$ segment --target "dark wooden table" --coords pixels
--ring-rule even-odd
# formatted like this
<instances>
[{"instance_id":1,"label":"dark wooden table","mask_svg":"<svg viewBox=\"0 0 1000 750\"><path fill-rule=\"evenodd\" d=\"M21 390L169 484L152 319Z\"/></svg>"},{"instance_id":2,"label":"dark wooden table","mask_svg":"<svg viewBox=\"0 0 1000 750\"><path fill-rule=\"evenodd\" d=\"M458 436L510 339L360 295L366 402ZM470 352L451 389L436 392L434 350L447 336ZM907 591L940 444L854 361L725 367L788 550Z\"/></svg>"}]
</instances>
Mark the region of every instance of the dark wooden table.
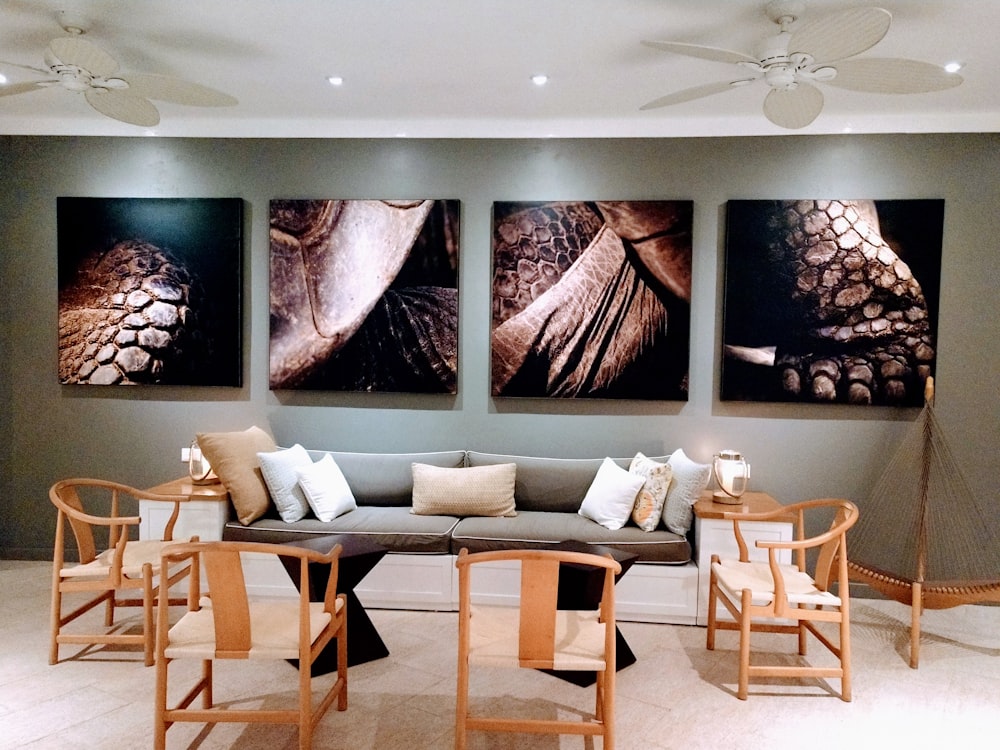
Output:
<instances>
[{"instance_id":1,"label":"dark wooden table","mask_svg":"<svg viewBox=\"0 0 1000 750\"><path fill-rule=\"evenodd\" d=\"M599 607L603 590L605 569L572 563L561 563L560 568L557 608L568 610L594 610ZM615 576L616 584L637 559L637 555L606 546L588 544L576 541L564 541L550 548L601 555L609 555L621 565L621 573ZM635 655L616 624L616 672L636 663ZM596 672L556 670L541 670L582 687L593 685L596 681Z\"/></svg>"},{"instance_id":2,"label":"dark wooden table","mask_svg":"<svg viewBox=\"0 0 1000 750\"><path fill-rule=\"evenodd\" d=\"M367 613L355 594L354 589L385 555L388 550L362 536L350 535L324 535L299 541L281 542L288 545L314 550L325 554L337 544L342 545L336 591L345 594L347 601L348 667L389 656L389 651ZM330 572L329 566L318 563L309 563L309 601L323 601ZM312 675L324 674L335 670L337 666L336 644L332 642L317 658L313 665ZM296 587L300 588L300 574L299 561L293 558L282 557L282 562Z\"/></svg>"}]
</instances>

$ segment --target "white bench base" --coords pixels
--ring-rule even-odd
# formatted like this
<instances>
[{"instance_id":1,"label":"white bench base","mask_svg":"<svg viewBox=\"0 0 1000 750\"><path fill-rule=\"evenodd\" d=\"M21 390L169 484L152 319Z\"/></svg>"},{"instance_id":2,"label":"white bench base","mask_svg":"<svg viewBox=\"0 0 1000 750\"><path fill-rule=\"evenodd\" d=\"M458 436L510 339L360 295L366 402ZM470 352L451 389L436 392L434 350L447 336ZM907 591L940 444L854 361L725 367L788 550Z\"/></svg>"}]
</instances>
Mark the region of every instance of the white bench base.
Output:
<instances>
[{"instance_id":1,"label":"white bench base","mask_svg":"<svg viewBox=\"0 0 1000 750\"><path fill-rule=\"evenodd\" d=\"M454 555L387 554L354 590L365 608L453 611L458 610L458 586ZM636 563L630 568L616 586L616 612L618 620L627 621L695 625L698 609L698 570L694 563L678 566ZM295 588L280 562L269 556L253 556L244 562L248 592L258 596L286 596L295 594ZM502 603L515 596L519 586L519 577L511 566L496 565L496 569L477 579L474 590L477 601Z\"/></svg>"}]
</instances>

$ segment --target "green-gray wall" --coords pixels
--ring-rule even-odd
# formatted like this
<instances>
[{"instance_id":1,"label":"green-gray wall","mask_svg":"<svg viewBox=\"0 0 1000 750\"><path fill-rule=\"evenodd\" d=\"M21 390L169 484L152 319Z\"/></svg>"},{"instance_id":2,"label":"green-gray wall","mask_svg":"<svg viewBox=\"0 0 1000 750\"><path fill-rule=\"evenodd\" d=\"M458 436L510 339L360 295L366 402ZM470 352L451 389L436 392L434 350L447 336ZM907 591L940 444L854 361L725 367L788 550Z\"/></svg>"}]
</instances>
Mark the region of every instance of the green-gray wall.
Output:
<instances>
[{"instance_id":1,"label":"green-gray wall","mask_svg":"<svg viewBox=\"0 0 1000 750\"><path fill-rule=\"evenodd\" d=\"M283 445L301 441L306 447L366 451L462 448L569 457L663 453L679 446L701 461L725 446L743 450L753 465L753 485L785 502L812 496L865 497L917 411L909 409L720 402L718 396L725 205L729 199L824 197L946 199L937 375L937 411L972 488L992 506L998 501L995 465L1000 455L1000 324L997 244L1000 239L1000 135L820 136L708 139L534 140L333 140L0 137L0 410L0 558L44 558L51 554L54 512L46 493L52 481L69 476L102 476L145 487L183 474L180 453L196 432L266 426ZM692 198L695 208L689 402L493 400L489 395L490 215L493 200ZM461 199L460 328L459 391L457 397L269 391L268 386L268 200L281 197L391 198L434 197ZM245 202L244 387L216 389L59 386L56 374L56 200L60 196L141 197L242 197Z\"/></svg>"}]
</instances>

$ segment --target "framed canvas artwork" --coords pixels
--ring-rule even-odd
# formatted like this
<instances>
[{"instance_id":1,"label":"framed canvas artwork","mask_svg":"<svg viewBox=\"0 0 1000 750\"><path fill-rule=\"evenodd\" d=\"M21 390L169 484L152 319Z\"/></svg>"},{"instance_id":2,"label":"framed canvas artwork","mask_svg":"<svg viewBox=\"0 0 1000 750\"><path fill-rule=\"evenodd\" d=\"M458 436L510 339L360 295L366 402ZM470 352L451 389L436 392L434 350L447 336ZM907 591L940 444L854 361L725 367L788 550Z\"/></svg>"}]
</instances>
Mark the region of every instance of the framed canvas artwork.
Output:
<instances>
[{"instance_id":1,"label":"framed canvas artwork","mask_svg":"<svg viewBox=\"0 0 1000 750\"><path fill-rule=\"evenodd\" d=\"M270 201L270 323L269 380L271 389L293 389L456 394L457 390L458 308L458 276L460 203L456 200L275 200Z\"/></svg>"},{"instance_id":2,"label":"framed canvas artwork","mask_svg":"<svg viewBox=\"0 0 1000 750\"><path fill-rule=\"evenodd\" d=\"M935 369L944 208L943 199L859 200L824 199L820 200L740 200L728 202L727 219L721 398L725 400L778 401L913 406L922 406L924 381Z\"/></svg>"},{"instance_id":3,"label":"framed canvas artwork","mask_svg":"<svg viewBox=\"0 0 1000 750\"><path fill-rule=\"evenodd\" d=\"M109 198L61 197L57 199L58 258L58 375L63 384L116 385L156 384L177 385L240 386L242 377L241 312L243 199L236 198Z\"/></svg>"},{"instance_id":4,"label":"framed canvas artwork","mask_svg":"<svg viewBox=\"0 0 1000 750\"><path fill-rule=\"evenodd\" d=\"M492 274L491 389L494 396L527 397L687 400L691 300L692 202L668 200L624 201L495 202L493 206Z\"/></svg>"}]
</instances>

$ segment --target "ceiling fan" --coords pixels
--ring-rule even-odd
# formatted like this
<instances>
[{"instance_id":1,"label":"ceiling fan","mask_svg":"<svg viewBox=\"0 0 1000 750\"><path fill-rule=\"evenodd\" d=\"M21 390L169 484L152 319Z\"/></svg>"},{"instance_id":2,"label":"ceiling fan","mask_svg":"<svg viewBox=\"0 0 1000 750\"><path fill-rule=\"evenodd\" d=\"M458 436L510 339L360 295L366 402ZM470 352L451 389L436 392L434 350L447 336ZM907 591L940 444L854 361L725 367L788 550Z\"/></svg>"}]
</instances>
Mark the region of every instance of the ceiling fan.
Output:
<instances>
[{"instance_id":1,"label":"ceiling fan","mask_svg":"<svg viewBox=\"0 0 1000 750\"><path fill-rule=\"evenodd\" d=\"M98 46L81 38L87 27L86 22L63 11L57 14L60 23L69 36L53 39L44 53L44 68L0 61L0 65L6 65L29 70L47 77L39 80L0 86L0 98L50 88L57 88L83 95L88 104L103 115L130 124L149 127L159 124L160 114L150 98L184 105L204 107L231 106L237 104L237 100L229 95L195 83L163 75L120 73L117 60Z\"/></svg>"},{"instance_id":2,"label":"ceiling fan","mask_svg":"<svg viewBox=\"0 0 1000 750\"><path fill-rule=\"evenodd\" d=\"M797 0L773 0L766 5L766 14L779 28L778 33L764 39L756 56L736 51L680 42L643 40L642 44L657 49L700 59L733 64L740 68L739 75L726 80L685 89L650 101L639 109L647 110L683 103L761 81L770 87L763 105L764 116L778 127L797 129L809 125L820 113L824 104L823 94L815 82L855 91L888 94L921 93L942 90L959 85L963 78L930 63L900 58L852 58L875 46L888 32L892 17L888 10L874 7L855 8L834 13L792 28L806 4Z\"/></svg>"}]
</instances>

